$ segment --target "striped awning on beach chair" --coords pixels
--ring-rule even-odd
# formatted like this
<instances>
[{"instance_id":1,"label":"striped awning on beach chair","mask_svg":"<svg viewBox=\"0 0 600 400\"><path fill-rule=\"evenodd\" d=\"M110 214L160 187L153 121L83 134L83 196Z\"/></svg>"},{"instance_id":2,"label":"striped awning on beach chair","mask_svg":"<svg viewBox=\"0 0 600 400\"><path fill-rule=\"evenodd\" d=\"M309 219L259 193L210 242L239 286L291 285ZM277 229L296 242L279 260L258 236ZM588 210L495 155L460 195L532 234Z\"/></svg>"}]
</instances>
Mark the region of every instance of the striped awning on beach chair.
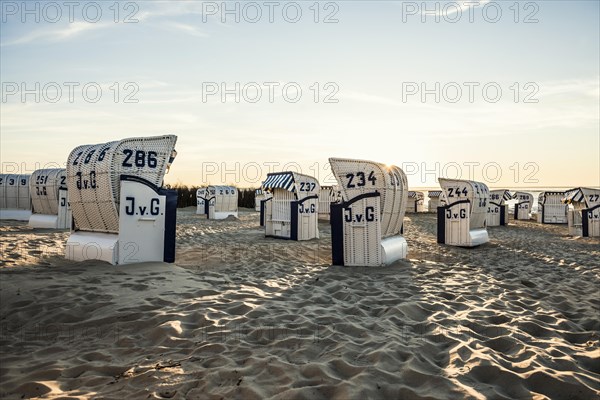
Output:
<instances>
[{"instance_id":1,"label":"striped awning on beach chair","mask_svg":"<svg viewBox=\"0 0 600 400\"><path fill-rule=\"evenodd\" d=\"M440 197L440 196L442 192L441 190L433 190L428 192L428 197L431 198L435 198Z\"/></svg>"},{"instance_id":2,"label":"striped awning on beach chair","mask_svg":"<svg viewBox=\"0 0 600 400\"><path fill-rule=\"evenodd\" d=\"M489 199L493 204L498 205L504 205L504 202L513 199L513 195L509 190L503 189L496 189L498 190L494 190L490 191L489 195Z\"/></svg>"},{"instance_id":3,"label":"striped awning on beach chair","mask_svg":"<svg viewBox=\"0 0 600 400\"><path fill-rule=\"evenodd\" d=\"M585 194L582 188L576 188L565 191L565 196L562 201L567 204L576 203L585 201Z\"/></svg>"},{"instance_id":4,"label":"striped awning on beach chair","mask_svg":"<svg viewBox=\"0 0 600 400\"><path fill-rule=\"evenodd\" d=\"M268 174L267 179L263 182L262 187L263 190L283 189L291 192L295 192L295 182L293 173L289 172L283 172L281 173L274 173Z\"/></svg>"}]
</instances>

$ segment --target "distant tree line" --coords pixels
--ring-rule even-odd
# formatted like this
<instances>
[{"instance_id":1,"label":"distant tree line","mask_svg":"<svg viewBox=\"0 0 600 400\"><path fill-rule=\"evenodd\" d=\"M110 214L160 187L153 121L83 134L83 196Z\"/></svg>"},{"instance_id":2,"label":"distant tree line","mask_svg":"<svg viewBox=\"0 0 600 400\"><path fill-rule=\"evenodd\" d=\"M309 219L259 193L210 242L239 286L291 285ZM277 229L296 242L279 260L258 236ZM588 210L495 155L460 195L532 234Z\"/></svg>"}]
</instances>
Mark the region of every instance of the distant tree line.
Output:
<instances>
[{"instance_id":1,"label":"distant tree line","mask_svg":"<svg viewBox=\"0 0 600 400\"><path fill-rule=\"evenodd\" d=\"M181 208L193 206L194 208L197 204L196 193L199 187L195 186L177 185L167 185L169 189L177 190L178 194L178 200L177 207ZM238 207L247 208L254 208L255 196L255 189L238 189Z\"/></svg>"}]
</instances>

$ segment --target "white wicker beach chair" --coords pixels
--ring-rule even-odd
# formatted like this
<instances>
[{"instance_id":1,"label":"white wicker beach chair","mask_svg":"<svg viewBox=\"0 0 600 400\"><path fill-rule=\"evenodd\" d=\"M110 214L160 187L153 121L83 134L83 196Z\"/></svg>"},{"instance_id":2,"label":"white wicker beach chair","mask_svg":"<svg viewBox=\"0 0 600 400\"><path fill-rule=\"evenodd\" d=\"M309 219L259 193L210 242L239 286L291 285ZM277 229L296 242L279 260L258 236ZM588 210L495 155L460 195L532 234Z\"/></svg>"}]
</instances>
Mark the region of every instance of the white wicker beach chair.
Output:
<instances>
[{"instance_id":1,"label":"white wicker beach chair","mask_svg":"<svg viewBox=\"0 0 600 400\"><path fill-rule=\"evenodd\" d=\"M115 264L146 261L174 261L174 249L175 219L177 192L161 189L164 176L176 154L174 148L177 138L174 134L155 137L132 138L94 145L79 146L72 151L67 161L67 182L74 225L72 234L67 244L67 258L78 260L93 258L105 260Z\"/></svg>"},{"instance_id":2,"label":"white wicker beach chair","mask_svg":"<svg viewBox=\"0 0 600 400\"><path fill-rule=\"evenodd\" d=\"M514 220L527 220L531 219L531 212L533 204L533 195L529 193L516 191L512 198L517 200L514 210Z\"/></svg>"},{"instance_id":3,"label":"white wicker beach chair","mask_svg":"<svg viewBox=\"0 0 600 400\"><path fill-rule=\"evenodd\" d=\"M437 239L438 243L466 247L478 246L489 241L486 224L489 196L489 188L483 183L473 181L439 178L446 204L438 207L437 220Z\"/></svg>"},{"instance_id":4,"label":"white wicker beach chair","mask_svg":"<svg viewBox=\"0 0 600 400\"><path fill-rule=\"evenodd\" d=\"M538 205L537 222L544 224L568 224L568 206L562 201L565 196L565 192L561 191L546 191L540 193L538 197Z\"/></svg>"},{"instance_id":5,"label":"white wicker beach chair","mask_svg":"<svg viewBox=\"0 0 600 400\"><path fill-rule=\"evenodd\" d=\"M487 227L498 226L504 226L508 224L508 206L505 201L511 200L513 197L509 190L503 189L499 190L494 190L490 191L489 196L487 215Z\"/></svg>"},{"instance_id":6,"label":"white wicker beach chair","mask_svg":"<svg viewBox=\"0 0 600 400\"><path fill-rule=\"evenodd\" d=\"M319 194L319 219L328 220L330 219L330 208L332 203L339 203L341 200L341 191L338 185L332 186L321 186Z\"/></svg>"},{"instance_id":7,"label":"white wicker beach chair","mask_svg":"<svg viewBox=\"0 0 600 400\"><path fill-rule=\"evenodd\" d=\"M569 205L568 220L569 234L574 236L593 237L600 237L600 189L580 187L566 191L562 201Z\"/></svg>"},{"instance_id":8,"label":"white wicker beach chair","mask_svg":"<svg viewBox=\"0 0 600 400\"><path fill-rule=\"evenodd\" d=\"M428 191L428 199L429 197L428 205L428 212L433 213L437 213L437 208L443 204L441 203L442 197L442 191L440 190L432 190Z\"/></svg>"},{"instance_id":9,"label":"white wicker beach chair","mask_svg":"<svg viewBox=\"0 0 600 400\"><path fill-rule=\"evenodd\" d=\"M256 189L255 194L255 211L261 212L261 202L268 199L272 197L271 193L265 190L261 189Z\"/></svg>"},{"instance_id":10,"label":"white wicker beach chair","mask_svg":"<svg viewBox=\"0 0 600 400\"><path fill-rule=\"evenodd\" d=\"M197 207L196 214L202 215L206 215L208 218L209 212L208 188L204 187L199 187L201 188L198 188L196 193L197 203Z\"/></svg>"},{"instance_id":11,"label":"white wicker beach chair","mask_svg":"<svg viewBox=\"0 0 600 400\"><path fill-rule=\"evenodd\" d=\"M334 265L357 266L376 266L387 265L406 257L407 251L406 241L401 235L408 194L408 188L406 176L400 168L370 161L334 158L329 158L330 165L341 191L342 201L331 205L332 244L332 261Z\"/></svg>"},{"instance_id":12,"label":"white wicker beach chair","mask_svg":"<svg viewBox=\"0 0 600 400\"><path fill-rule=\"evenodd\" d=\"M318 195L320 188L318 181L313 177L294 172L269 173L262 185L262 190L272 192L272 197L261 202L261 225L265 225L265 236L270 237L282 238L294 240L308 240L319 237L318 222Z\"/></svg>"},{"instance_id":13,"label":"white wicker beach chair","mask_svg":"<svg viewBox=\"0 0 600 400\"><path fill-rule=\"evenodd\" d=\"M419 191L409 191L408 194L406 213L415 213L424 212L424 193Z\"/></svg>"},{"instance_id":14,"label":"white wicker beach chair","mask_svg":"<svg viewBox=\"0 0 600 400\"><path fill-rule=\"evenodd\" d=\"M237 188L230 186L209 186L208 191L212 200L212 206L215 210L210 212L209 217L211 219L225 219L230 216L238 217L238 193Z\"/></svg>"},{"instance_id":15,"label":"white wicker beach chair","mask_svg":"<svg viewBox=\"0 0 600 400\"><path fill-rule=\"evenodd\" d=\"M30 175L16 174L0 174L0 219L5 220L9 220L28 221L31 216L31 201L29 185L30 179Z\"/></svg>"},{"instance_id":16,"label":"white wicker beach chair","mask_svg":"<svg viewBox=\"0 0 600 400\"><path fill-rule=\"evenodd\" d=\"M41 169L33 172L30 181L30 192L32 201L33 213L29 220L29 226L33 228L60 229L67 229L71 227L72 217L69 204L67 185L67 178L66 169Z\"/></svg>"}]
</instances>

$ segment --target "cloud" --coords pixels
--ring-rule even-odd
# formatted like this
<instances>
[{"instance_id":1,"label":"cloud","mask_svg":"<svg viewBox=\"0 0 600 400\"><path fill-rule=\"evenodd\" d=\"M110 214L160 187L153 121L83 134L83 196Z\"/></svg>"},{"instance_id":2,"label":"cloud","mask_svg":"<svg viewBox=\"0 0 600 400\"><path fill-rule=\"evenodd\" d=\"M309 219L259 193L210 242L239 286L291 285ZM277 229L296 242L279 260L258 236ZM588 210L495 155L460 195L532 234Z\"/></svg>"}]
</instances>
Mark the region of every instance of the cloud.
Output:
<instances>
[{"instance_id":1,"label":"cloud","mask_svg":"<svg viewBox=\"0 0 600 400\"><path fill-rule=\"evenodd\" d=\"M72 22L64 26L50 29L38 29L30 32L18 38L1 43L0 46L7 46L25 44L40 40L57 41L67 40L88 32L107 28L112 23L104 22L93 23L83 22Z\"/></svg>"},{"instance_id":2,"label":"cloud","mask_svg":"<svg viewBox=\"0 0 600 400\"><path fill-rule=\"evenodd\" d=\"M600 99L600 76L590 79L577 79L553 81L544 82L539 84L540 90L539 97L562 96L576 96L591 97L596 99Z\"/></svg>"},{"instance_id":3,"label":"cloud","mask_svg":"<svg viewBox=\"0 0 600 400\"><path fill-rule=\"evenodd\" d=\"M197 37L208 37L209 35L192 25L176 22L170 21L163 24L167 29L181 32Z\"/></svg>"},{"instance_id":4,"label":"cloud","mask_svg":"<svg viewBox=\"0 0 600 400\"><path fill-rule=\"evenodd\" d=\"M461 14L471 8L477 8L485 6L491 0L482 0L478 1L471 1L453 2L449 2L445 4L437 2L435 3L436 9L440 6L439 10L433 14L439 16L450 16L456 14L460 12ZM430 13L425 6L421 11L421 15L430 15ZM452 5L453 7L444 7L447 5Z\"/></svg>"},{"instance_id":5,"label":"cloud","mask_svg":"<svg viewBox=\"0 0 600 400\"><path fill-rule=\"evenodd\" d=\"M523 98L532 91L524 89L524 82L520 86L520 101L515 104L513 91L508 89L510 82L501 85L504 91L501 101L494 103L485 102L480 96L473 104L463 100L455 104L442 101L422 103L419 95L413 96L406 102L401 102L402 94L384 96L377 94L358 92L340 92L340 99L342 104L353 102L361 104L366 113L378 111L383 107L395 109L402 113L402 123L407 126L418 126L426 130L431 137L446 137L450 134L459 137L510 136L554 130L569 132L585 132L598 128L600 121L597 110L600 99L600 78L595 78L536 82L540 90L534 96L538 103L526 103Z\"/></svg>"},{"instance_id":6,"label":"cloud","mask_svg":"<svg viewBox=\"0 0 600 400\"><path fill-rule=\"evenodd\" d=\"M150 1L142 3L145 6L135 15L139 21L148 22L159 19L186 17L193 17L204 16L199 19L194 20L202 24L204 20L210 20L212 24L224 26L228 25L221 21L221 17L219 13L213 13L203 16L205 7L204 5L205 1L187 0L181 1ZM208 2L213 4L215 2ZM193 33L193 31L187 31Z\"/></svg>"},{"instance_id":7,"label":"cloud","mask_svg":"<svg viewBox=\"0 0 600 400\"><path fill-rule=\"evenodd\" d=\"M185 0L183 1L163 1L143 2L143 8L137 13L136 17L140 20L146 20L158 17L173 17L189 15L202 15L203 1Z\"/></svg>"},{"instance_id":8,"label":"cloud","mask_svg":"<svg viewBox=\"0 0 600 400\"><path fill-rule=\"evenodd\" d=\"M84 34L94 31L105 30L111 27L116 28L128 23L122 22L125 18L138 24L144 24L151 27L162 27L174 31L182 32L195 37L209 37L206 33L193 24L179 22L176 19L193 16L202 16L203 2L190 1L163 2L159 1L153 2L130 3L138 7L134 9L129 6L120 9L119 19L118 23L113 20L115 16L114 10L103 7L102 18L99 22L89 22L84 20L69 22L67 9L63 10L63 24L57 23L47 23L35 24L36 27L40 25L44 27L27 31L17 38L7 38L6 30L3 34L3 39L0 43L1 47L27 44L38 41L58 42L72 40ZM218 24L223 25L216 15L209 15L208 18ZM198 24L202 24L202 18L196 18ZM76 12L75 18L82 17ZM31 24L23 24L26 29Z\"/></svg>"}]
</instances>

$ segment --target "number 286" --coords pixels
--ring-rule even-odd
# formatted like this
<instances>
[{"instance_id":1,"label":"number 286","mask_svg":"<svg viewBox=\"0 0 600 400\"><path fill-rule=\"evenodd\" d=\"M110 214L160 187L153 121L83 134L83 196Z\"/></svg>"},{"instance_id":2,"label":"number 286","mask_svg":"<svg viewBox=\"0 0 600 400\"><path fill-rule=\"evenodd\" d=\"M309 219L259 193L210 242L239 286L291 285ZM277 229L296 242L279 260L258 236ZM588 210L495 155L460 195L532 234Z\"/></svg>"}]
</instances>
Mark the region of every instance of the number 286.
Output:
<instances>
[{"instance_id":1,"label":"number 286","mask_svg":"<svg viewBox=\"0 0 600 400\"><path fill-rule=\"evenodd\" d=\"M123 167L133 167L133 166L141 168L145 167L146 165L150 168L157 168L157 153L154 151L150 151L146 152L142 150L138 150L134 151L130 149L124 149L122 153L126 156L122 164Z\"/></svg>"}]
</instances>

